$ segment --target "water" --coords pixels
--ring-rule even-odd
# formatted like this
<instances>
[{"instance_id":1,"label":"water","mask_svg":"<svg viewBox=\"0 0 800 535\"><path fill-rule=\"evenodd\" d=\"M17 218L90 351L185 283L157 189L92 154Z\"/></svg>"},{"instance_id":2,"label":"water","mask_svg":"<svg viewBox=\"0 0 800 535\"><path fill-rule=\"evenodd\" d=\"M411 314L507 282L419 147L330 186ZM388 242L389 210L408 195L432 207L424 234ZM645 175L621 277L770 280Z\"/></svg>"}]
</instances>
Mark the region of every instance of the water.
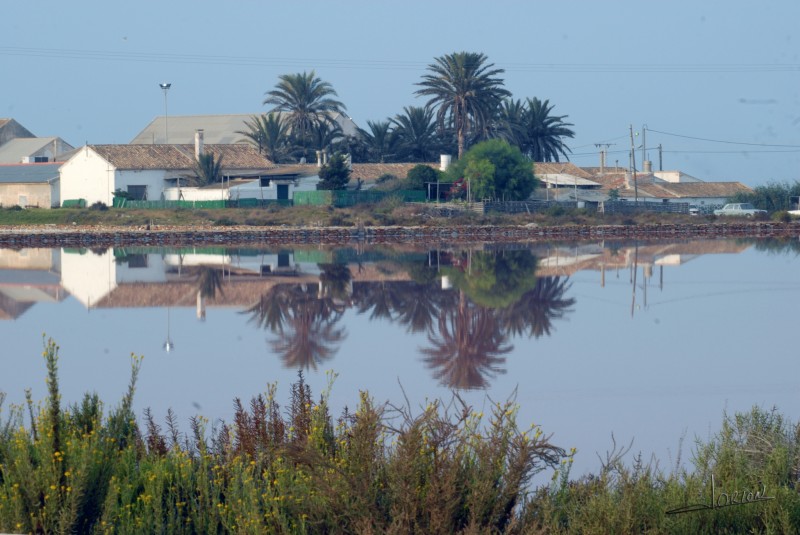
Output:
<instances>
[{"instance_id":1,"label":"water","mask_svg":"<svg viewBox=\"0 0 800 535\"><path fill-rule=\"evenodd\" d=\"M517 399L521 424L538 423L557 445L577 448L576 474L594 470L615 441L671 467L680 454L688 460L695 437L706 439L718 430L723 413L775 406L794 422L799 418L800 337L796 331L800 291L798 242L716 240L678 243L599 243L423 248L402 247L245 249L224 248L80 250L0 250L0 336L3 342L0 387L11 402L22 403L26 387L40 400L45 394L42 334L59 343L63 399L68 404L95 390L107 404L116 404L127 387L132 353L144 357L134 405L138 415L148 406L160 418L172 407L187 430L189 417L199 413L214 421L229 419L236 396L246 401L275 381L282 401L301 368L316 394L333 382L331 398L335 411L356 404L359 390L368 390L375 400L419 407L432 398L449 399L454 390L477 410L489 412L492 400Z\"/></svg>"}]
</instances>

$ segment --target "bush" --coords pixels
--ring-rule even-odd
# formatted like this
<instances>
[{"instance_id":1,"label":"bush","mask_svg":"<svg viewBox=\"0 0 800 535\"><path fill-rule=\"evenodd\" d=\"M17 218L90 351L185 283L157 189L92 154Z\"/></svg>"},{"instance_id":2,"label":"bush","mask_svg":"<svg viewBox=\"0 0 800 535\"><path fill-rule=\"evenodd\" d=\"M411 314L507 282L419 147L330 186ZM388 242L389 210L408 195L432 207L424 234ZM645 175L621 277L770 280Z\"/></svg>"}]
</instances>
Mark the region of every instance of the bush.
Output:
<instances>
[{"instance_id":1,"label":"bush","mask_svg":"<svg viewBox=\"0 0 800 535\"><path fill-rule=\"evenodd\" d=\"M791 222L793 216L787 211L784 210L773 213L771 219L774 221L786 223Z\"/></svg>"},{"instance_id":2,"label":"bush","mask_svg":"<svg viewBox=\"0 0 800 535\"><path fill-rule=\"evenodd\" d=\"M98 201L94 203L89 207L89 210L100 211L106 211L108 210L108 206L104 203L102 201Z\"/></svg>"}]
</instances>

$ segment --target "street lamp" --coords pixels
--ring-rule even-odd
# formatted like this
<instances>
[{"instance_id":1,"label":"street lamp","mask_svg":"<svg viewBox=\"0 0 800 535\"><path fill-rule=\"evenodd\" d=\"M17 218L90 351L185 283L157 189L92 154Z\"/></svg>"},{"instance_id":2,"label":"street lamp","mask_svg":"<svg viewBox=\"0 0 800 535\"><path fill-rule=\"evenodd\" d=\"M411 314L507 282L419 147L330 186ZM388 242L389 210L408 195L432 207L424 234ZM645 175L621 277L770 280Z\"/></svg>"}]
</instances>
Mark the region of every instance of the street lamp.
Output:
<instances>
[{"instance_id":1,"label":"street lamp","mask_svg":"<svg viewBox=\"0 0 800 535\"><path fill-rule=\"evenodd\" d=\"M165 109L165 144L169 143L168 142L168 118L167 97L167 93L171 86L171 83L160 83L159 86L164 91Z\"/></svg>"}]
</instances>

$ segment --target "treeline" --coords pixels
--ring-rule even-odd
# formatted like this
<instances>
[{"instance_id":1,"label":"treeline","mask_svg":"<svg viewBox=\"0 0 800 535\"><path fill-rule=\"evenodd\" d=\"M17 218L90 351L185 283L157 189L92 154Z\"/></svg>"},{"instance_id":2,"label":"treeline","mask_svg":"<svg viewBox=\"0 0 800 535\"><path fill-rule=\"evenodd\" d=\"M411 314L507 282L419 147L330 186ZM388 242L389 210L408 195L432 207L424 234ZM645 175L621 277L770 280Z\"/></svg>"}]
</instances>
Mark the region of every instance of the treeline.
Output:
<instances>
[{"instance_id":1,"label":"treeline","mask_svg":"<svg viewBox=\"0 0 800 535\"><path fill-rule=\"evenodd\" d=\"M800 198L800 181L795 181L793 184L788 182L773 182L763 186L759 186L755 187L752 193L739 193L732 197L730 202L741 203L746 202L751 203L755 206L760 209L766 210L771 213L775 212L791 210L800 208L796 205L798 196ZM793 196L795 198L793 206L792 201Z\"/></svg>"}]
</instances>

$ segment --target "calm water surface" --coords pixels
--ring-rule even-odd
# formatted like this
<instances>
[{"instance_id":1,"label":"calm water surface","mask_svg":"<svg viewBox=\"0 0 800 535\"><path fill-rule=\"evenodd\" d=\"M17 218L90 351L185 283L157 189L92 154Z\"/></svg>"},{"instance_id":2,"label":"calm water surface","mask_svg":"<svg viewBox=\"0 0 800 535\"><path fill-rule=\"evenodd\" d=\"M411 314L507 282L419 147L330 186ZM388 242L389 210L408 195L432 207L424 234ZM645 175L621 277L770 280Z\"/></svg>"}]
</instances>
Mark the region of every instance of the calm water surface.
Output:
<instances>
[{"instance_id":1,"label":"calm water surface","mask_svg":"<svg viewBox=\"0 0 800 535\"><path fill-rule=\"evenodd\" d=\"M42 333L59 343L63 400L73 402L87 391L97 391L108 405L117 403L127 386L131 353L145 356L135 399L138 414L148 407L161 416L171 407L188 429L188 417L200 413L213 421L230 417L235 396L247 400L276 381L283 399L300 369L318 394L336 373L331 398L336 410L356 404L359 390L368 390L376 400L419 407L432 398L449 398L454 389L477 410L487 410L492 401L516 396L522 424L539 423L558 445L577 448L576 473L594 470L614 439L670 467L680 451L687 460L695 437L707 438L718 430L723 413L774 406L795 422L800 416L800 261L798 241L712 241L675 243L599 243L423 248L362 247L345 249L287 247L279 250L208 248L175 249L135 248L100 250L55 249L0 250L0 336L3 342L0 387L12 402L22 403L26 387L40 400L45 393Z\"/></svg>"}]
</instances>

